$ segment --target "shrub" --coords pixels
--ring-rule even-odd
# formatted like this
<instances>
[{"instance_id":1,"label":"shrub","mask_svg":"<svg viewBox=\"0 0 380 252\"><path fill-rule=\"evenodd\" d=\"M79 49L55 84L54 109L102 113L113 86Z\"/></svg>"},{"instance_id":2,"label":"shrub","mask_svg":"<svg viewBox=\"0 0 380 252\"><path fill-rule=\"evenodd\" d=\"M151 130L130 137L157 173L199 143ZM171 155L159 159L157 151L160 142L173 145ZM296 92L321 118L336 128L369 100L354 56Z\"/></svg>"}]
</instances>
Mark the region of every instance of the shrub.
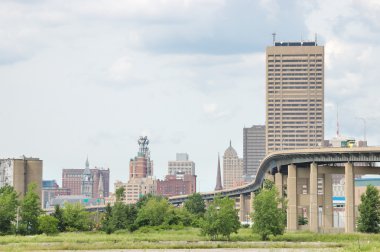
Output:
<instances>
[{"instance_id":1,"label":"shrub","mask_svg":"<svg viewBox=\"0 0 380 252\"><path fill-rule=\"evenodd\" d=\"M42 215L38 217L38 230L41 232L46 234L47 235L53 235L58 233L59 232L58 227L59 220L52 216L48 215Z\"/></svg>"}]
</instances>

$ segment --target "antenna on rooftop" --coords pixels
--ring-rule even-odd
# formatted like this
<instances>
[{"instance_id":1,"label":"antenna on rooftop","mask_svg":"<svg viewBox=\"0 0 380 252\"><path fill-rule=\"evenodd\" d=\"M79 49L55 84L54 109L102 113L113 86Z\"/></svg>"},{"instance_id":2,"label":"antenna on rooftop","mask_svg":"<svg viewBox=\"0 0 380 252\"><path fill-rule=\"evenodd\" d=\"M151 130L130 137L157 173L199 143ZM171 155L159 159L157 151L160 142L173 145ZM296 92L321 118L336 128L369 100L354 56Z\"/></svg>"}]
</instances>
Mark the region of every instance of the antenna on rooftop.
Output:
<instances>
[{"instance_id":1,"label":"antenna on rooftop","mask_svg":"<svg viewBox=\"0 0 380 252\"><path fill-rule=\"evenodd\" d=\"M337 126L336 137L339 137L340 136L339 127L339 117L338 110L339 112L338 103L337 106L337 112L336 116L337 122Z\"/></svg>"},{"instance_id":2,"label":"antenna on rooftop","mask_svg":"<svg viewBox=\"0 0 380 252\"><path fill-rule=\"evenodd\" d=\"M317 42L317 33L315 33L315 45L317 46L318 45Z\"/></svg>"},{"instance_id":3,"label":"antenna on rooftop","mask_svg":"<svg viewBox=\"0 0 380 252\"><path fill-rule=\"evenodd\" d=\"M276 35L276 33L272 33L273 39L273 47L275 45Z\"/></svg>"}]
</instances>

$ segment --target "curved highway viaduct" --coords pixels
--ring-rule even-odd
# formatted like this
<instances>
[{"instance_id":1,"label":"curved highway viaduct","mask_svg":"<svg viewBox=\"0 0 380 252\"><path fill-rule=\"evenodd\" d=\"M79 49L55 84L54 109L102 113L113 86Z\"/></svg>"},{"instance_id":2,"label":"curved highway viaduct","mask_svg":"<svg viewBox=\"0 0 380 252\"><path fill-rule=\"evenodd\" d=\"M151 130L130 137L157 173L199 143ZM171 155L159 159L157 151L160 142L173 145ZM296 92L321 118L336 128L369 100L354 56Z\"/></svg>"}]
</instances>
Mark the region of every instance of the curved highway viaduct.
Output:
<instances>
[{"instance_id":1,"label":"curved highway viaduct","mask_svg":"<svg viewBox=\"0 0 380 252\"><path fill-rule=\"evenodd\" d=\"M242 222L251 211L251 200L254 196L254 192L260 189L265 178L274 181L280 195L287 198L287 229L291 231L299 229L298 221L298 217L306 213L309 222L308 225L309 230L313 232L333 232L333 226L332 179L331 174L345 174L345 232L354 232L356 220L355 217L356 213L354 193L354 183L355 175L376 174L380 174L380 167L377 167L375 163L380 161L380 147L362 147L358 148L322 148L274 152L267 156L261 163L254 181L246 185L234 188L224 190L202 193L201 194L206 203L212 200L216 195L227 196L238 200L240 219ZM188 195L169 197L170 202L177 205L181 204L187 199Z\"/></svg>"}]
</instances>

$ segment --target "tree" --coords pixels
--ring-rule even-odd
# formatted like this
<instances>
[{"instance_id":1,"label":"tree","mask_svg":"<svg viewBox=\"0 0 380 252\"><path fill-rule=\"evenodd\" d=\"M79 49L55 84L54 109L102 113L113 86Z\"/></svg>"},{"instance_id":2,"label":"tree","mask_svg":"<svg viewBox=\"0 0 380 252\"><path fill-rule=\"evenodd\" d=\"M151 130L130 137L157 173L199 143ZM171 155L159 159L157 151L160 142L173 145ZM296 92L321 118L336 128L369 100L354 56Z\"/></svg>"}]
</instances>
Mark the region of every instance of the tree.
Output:
<instances>
[{"instance_id":1,"label":"tree","mask_svg":"<svg viewBox=\"0 0 380 252\"><path fill-rule=\"evenodd\" d=\"M115 230L126 229L127 229L127 215L126 206L124 203L120 202L116 202L112 208L112 211L111 224L114 228Z\"/></svg>"},{"instance_id":2,"label":"tree","mask_svg":"<svg viewBox=\"0 0 380 252\"><path fill-rule=\"evenodd\" d=\"M187 211L198 216L203 216L206 210L205 203L202 197L199 193L194 193L185 201L184 206Z\"/></svg>"},{"instance_id":3,"label":"tree","mask_svg":"<svg viewBox=\"0 0 380 252\"><path fill-rule=\"evenodd\" d=\"M113 225L112 224L112 206L111 208L110 203L108 203L105 209L105 213L103 217L101 225L101 229L107 233L108 234L109 234L113 233L115 229Z\"/></svg>"},{"instance_id":4,"label":"tree","mask_svg":"<svg viewBox=\"0 0 380 252\"><path fill-rule=\"evenodd\" d=\"M286 214L283 208L279 208L280 203L284 203L282 199L279 198L277 190L273 185L269 187L264 187L255 197L253 201L253 214L252 212L253 227L252 225L253 232L260 234L262 240L268 240L269 235L274 235L274 236L283 234L285 228Z\"/></svg>"},{"instance_id":5,"label":"tree","mask_svg":"<svg viewBox=\"0 0 380 252\"><path fill-rule=\"evenodd\" d=\"M42 212L40 200L38 195L36 192L37 185L34 183L30 183L32 184L29 184L27 192L22 201L21 206L21 214L20 212L21 220L20 229L21 233L28 234L34 234L38 233L38 218L39 216Z\"/></svg>"},{"instance_id":6,"label":"tree","mask_svg":"<svg viewBox=\"0 0 380 252\"><path fill-rule=\"evenodd\" d=\"M371 233L380 233L380 198L378 189L372 185L368 185L365 193L361 195L361 203L358 208L360 214L358 220L358 229L360 232Z\"/></svg>"},{"instance_id":7,"label":"tree","mask_svg":"<svg viewBox=\"0 0 380 252\"><path fill-rule=\"evenodd\" d=\"M38 218L38 230L41 232L46 234L47 235L53 235L58 233L59 232L58 227L59 220L52 216L48 215L40 215Z\"/></svg>"},{"instance_id":8,"label":"tree","mask_svg":"<svg viewBox=\"0 0 380 252\"><path fill-rule=\"evenodd\" d=\"M125 200L125 187L123 186L118 188L117 188L115 193L116 197L116 201L119 202L121 202Z\"/></svg>"},{"instance_id":9,"label":"tree","mask_svg":"<svg viewBox=\"0 0 380 252\"><path fill-rule=\"evenodd\" d=\"M206 211L203 222L201 226L201 230L202 234L210 236L212 240L217 239L219 234L228 239L230 239L230 234L234 232L237 233L240 227L240 223L239 218L237 214L237 210L235 208L235 201L226 197L224 198L216 197Z\"/></svg>"},{"instance_id":10,"label":"tree","mask_svg":"<svg viewBox=\"0 0 380 252\"><path fill-rule=\"evenodd\" d=\"M142 226L158 226L162 224L163 224L166 214L169 208L169 204L167 200L163 198L150 197L147 201L138 212L137 216L136 221L137 226L141 227Z\"/></svg>"},{"instance_id":11,"label":"tree","mask_svg":"<svg viewBox=\"0 0 380 252\"><path fill-rule=\"evenodd\" d=\"M5 187L0 188L0 234L7 234L11 232L12 228L12 224L16 219L16 214L18 205L17 194L13 187L12 187L8 185L3 186Z\"/></svg>"},{"instance_id":12,"label":"tree","mask_svg":"<svg viewBox=\"0 0 380 252\"><path fill-rule=\"evenodd\" d=\"M55 217L58 221L57 227L59 231L60 232L64 232L66 228L65 227L63 215L63 211L60 207L59 205L55 205L54 208L55 208L53 213L52 216Z\"/></svg>"},{"instance_id":13,"label":"tree","mask_svg":"<svg viewBox=\"0 0 380 252\"><path fill-rule=\"evenodd\" d=\"M71 231L87 231L91 230L92 226L92 224L90 218L90 213L85 211L84 207L79 203L74 203L76 204L65 204L63 215L64 224L66 228L66 230Z\"/></svg>"}]
</instances>

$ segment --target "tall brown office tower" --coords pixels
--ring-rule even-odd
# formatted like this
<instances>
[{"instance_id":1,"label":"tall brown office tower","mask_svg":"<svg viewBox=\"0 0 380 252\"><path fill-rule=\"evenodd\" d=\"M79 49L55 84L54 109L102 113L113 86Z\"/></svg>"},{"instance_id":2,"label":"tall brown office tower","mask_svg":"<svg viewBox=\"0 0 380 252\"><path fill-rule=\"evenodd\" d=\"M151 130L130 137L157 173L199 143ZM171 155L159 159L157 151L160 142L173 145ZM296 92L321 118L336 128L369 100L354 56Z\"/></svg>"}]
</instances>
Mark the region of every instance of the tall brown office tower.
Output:
<instances>
[{"instance_id":1,"label":"tall brown office tower","mask_svg":"<svg viewBox=\"0 0 380 252\"><path fill-rule=\"evenodd\" d=\"M320 145L324 139L324 46L318 46L316 42L274 42L274 45L267 47L266 52L266 125L266 150L267 154L274 151L285 150L312 148Z\"/></svg>"},{"instance_id":2,"label":"tall brown office tower","mask_svg":"<svg viewBox=\"0 0 380 252\"><path fill-rule=\"evenodd\" d=\"M0 188L5 185L9 185L14 187L17 193L22 197L26 194L28 187L29 183L35 183L37 187L37 191L41 200L42 193L41 189L42 185L43 161L38 158L28 158L24 156L20 158L8 159L0 159Z\"/></svg>"}]
</instances>

